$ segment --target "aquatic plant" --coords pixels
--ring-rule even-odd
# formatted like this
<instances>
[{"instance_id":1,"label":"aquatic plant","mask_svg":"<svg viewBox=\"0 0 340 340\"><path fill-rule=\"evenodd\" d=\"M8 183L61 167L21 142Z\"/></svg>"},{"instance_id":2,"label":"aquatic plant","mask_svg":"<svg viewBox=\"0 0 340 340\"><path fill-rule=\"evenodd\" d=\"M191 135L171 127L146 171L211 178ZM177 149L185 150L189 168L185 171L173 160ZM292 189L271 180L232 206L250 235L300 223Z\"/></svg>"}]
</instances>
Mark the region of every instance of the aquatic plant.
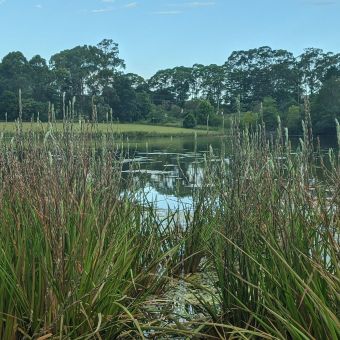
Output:
<instances>
[{"instance_id":1,"label":"aquatic plant","mask_svg":"<svg viewBox=\"0 0 340 340\"><path fill-rule=\"evenodd\" d=\"M193 206L184 211L169 211L159 214L150 202L137 200L132 177L122 177L123 154L110 131L102 134L96 123L72 123L73 109L70 103L61 129L52 119L43 134L40 127L24 132L18 120L18 129L7 140L2 134L0 144L0 339L27 338L125 338L162 337L231 338L334 339L339 337L340 289L339 252L340 156L337 150L324 151L312 137L308 115L303 126L304 134L297 149L293 150L287 132L278 121L277 133L268 136L263 125L252 131L239 127L237 122L233 124L230 137L226 137L231 150L218 156L210 149L205 158L201 186L193 189ZM181 296L183 303L188 299L194 317L185 319L174 307L170 291L185 284L191 297ZM195 279L197 273L204 274L204 281Z\"/></svg>"}]
</instances>

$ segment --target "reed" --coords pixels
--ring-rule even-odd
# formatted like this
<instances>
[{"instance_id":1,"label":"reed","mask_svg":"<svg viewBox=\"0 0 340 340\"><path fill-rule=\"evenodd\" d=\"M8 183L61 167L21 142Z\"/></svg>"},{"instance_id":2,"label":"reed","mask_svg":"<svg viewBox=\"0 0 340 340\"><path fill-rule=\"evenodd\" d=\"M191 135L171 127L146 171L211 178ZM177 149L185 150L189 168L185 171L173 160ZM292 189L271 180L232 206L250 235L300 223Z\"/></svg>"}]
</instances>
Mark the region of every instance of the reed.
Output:
<instances>
[{"instance_id":1,"label":"reed","mask_svg":"<svg viewBox=\"0 0 340 340\"><path fill-rule=\"evenodd\" d=\"M339 251L340 158L339 151L331 150L325 153L313 139L307 115L299 148L293 151L286 131L279 126L277 133L270 138L262 125L253 131L241 129L236 122L231 129L231 136L227 141L231 147L228 154L214 155L212 149L205 159L202 187L193 191L193 206L182 214L178 211L158 214L150 202L137 200L132 178L124 179L122 175L122 151L110 133L101 134L96 122L92 125L74 123L71 103L65 109L64 128L56 127L51 107L51 121L43 134L35 129L23 133L20 127L10 140L0 139L0 339L148 338L221 338L335 339L339 337L340 291ZM186 321L168 306L171 282L189 283L188 289L198 302L192 308L201 317ZM207 282L191 280L196 273L204 273Z\"/></svg>"},{"instance_id":2,"label":"reed","mask_svg":"<svg viewBox=\"0 0 340 340\"><path fill-rule=\"evenodd\" d=\"M207 256L211 269L218 277L211 283L219 293L218 299L201 299L201 303L214 322L210 329L217 336L223 338L234 337L296 339L335 339L339 337L340 287L339 256L340 220L339 215L340 179L339 154L331 150L325 155L312 145L310 132L306 125L304 138L300 140L300 149L292 151L287 134L279 128L275 138L269 139L261 126L253 133L233 128L231 164L220 163L219 167L210 169L209 178L214 185L203 189L212 202L219 202L206 208L211 210L211 218L204 229L210 232L210 241L206 242Z\"/></svg>"},{"instance_id":3,"label":"reed","mask_svg":"<svg viewBox=\"0 0 340 340\"><path fill-rule=\"evenodd\" d=\"M86 139L79 139L68 132L58 138L51 130L43 142L33 134L23 141L15 136L11 143L2 143L0 154L0 339L51 337L66 338L90 337L115 338L121 336L144 337L142 328L146 324L144 312L145 302L152 295L160 294L165 286L167 271L167 260L175 249L162 250L163 237L157 230L147 207L133 203L131 191L125 191L126 185L121 178L121 170L116 147L101 150L100 154Z\"/></svg>"}]
</instances>

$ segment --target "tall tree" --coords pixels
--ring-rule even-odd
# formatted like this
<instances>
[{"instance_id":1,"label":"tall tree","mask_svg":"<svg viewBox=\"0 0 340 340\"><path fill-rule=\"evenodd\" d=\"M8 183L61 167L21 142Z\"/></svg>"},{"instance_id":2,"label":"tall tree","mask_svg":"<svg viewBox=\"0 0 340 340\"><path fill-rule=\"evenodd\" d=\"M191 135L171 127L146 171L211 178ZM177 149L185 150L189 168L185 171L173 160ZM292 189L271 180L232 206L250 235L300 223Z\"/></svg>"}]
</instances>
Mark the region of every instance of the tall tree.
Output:
<instances>
[{"instance_id":1,"label":"tall tree","mask_svg":"<svg viewBox=\"0 0 340 340\"><path fill-rule=\"evenodd\" d=\"M111 86L114 81L116 76L120 74L125 67L124 59L119 58L119 49L118 44L111 39L104 39L95 47L91 47L89 55L89 61L95 65L87 82L92 94L98 94L106 87Z\"/></svg>"},{"instance_id":2,"label":"tall tree","mask_svg":"<svg viewBox=\"0 0 340 340\"><path fill-rule=\"evenodd\" d=\"M303 51L305 52L299 57L298 67L299 66L301 81L304 88L305 94L314 96L312 95L316 94L320 90L325 77L331 70L335 70L339 69L340 61L339 55L335 55L332 53L324 53L322 49L312 48L308 48Z\"/></svg>"},{"instance_id":3,"label":"tall tree","mask_svg":"<svg viewBox=\"0 0 340 340\"><path fill-rule=\"evenodd\" d=\"M29 91L30 83L31 81L29 71L29 65L27 60L25 56L20 52L11 52L4 57L0 65L0 88L4 90L11 91L15 93L21 88L24 91Z\"/></svg>"},{"instance_id":4,"label":"tall tree","mask_svg":"<svg viewBox=\"0 0 340 340\"><path fill-rule=\"evenodd\" d=\"M214 64L212 64L205 67L202 71L202 86L201 84L203 94L206 99L210 101L216 108L218 113L220 110L220 106L224 91L225 83L225 68Z\"/></svg>"},{"instance_id":5,"label":"tall tree","mask_svg":"<svg viewBox=\"0 0 340 340\"><path fill-rule=\"evenodd\" d=\"M312 108L312 119L315 132L324 134L329 133L335 133L335 119L339 119L337 120L340 121L340 77L332 77L326 81L323 86L319 92L316 96L314 104Z\"/></svg>"},{"instance_id":6,"label":"tall tree","mask_svg":"<svg viewBox=\"0 0 340 340\"><path fill-rule=\"evenodd\" d=\"M240 97L247 110L251 109L252 103L261 101L264 97L268 96L272 97L280 104L285 101L292 98L298 99L299 95L299 78L295 59L292 53L285 50L273 50L269 47L266 46L245 51L237 51L233 52L226 62L225 67L227 71L227 84L226 82L227 93L226 102L232 102L232 98Z\"/></svg>"},{"instance_id":7,"label":"tall tree","mask_svg":"<svg viewBox=\"0 0 340 340\"><path fill-rule=\"evenodd\" d=\"M30 83L32 91L32 96L34 100L41 102L49 102L47 101L53 102L56 100L55 95L56 91L56 87L54 85L54 79L53 74L50 70L46 61L46 60L39 55L35 55L29 62L29 74L31 79Z\"/></svg>"}]
</instances>

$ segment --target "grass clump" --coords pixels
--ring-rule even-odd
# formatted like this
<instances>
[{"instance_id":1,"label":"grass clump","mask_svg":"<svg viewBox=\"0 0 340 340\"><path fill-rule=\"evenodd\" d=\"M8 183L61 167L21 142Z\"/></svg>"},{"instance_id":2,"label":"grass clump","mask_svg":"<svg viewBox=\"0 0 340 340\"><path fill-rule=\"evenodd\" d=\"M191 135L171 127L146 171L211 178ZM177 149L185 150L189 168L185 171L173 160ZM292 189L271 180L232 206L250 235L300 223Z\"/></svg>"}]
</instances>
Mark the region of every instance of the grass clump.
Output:
<instances>
[{"instance_id":1,"label":"grass clump","mask_svg":"<svg viewBox=\"0 0 340 340\"><path fill-rule=\"evenodd\" d=\"M51 337L66 338L91 337L95 338L142 337L145 324L144 305L148 297L161 293L165 282L167 257L171 255L171 249L167 252L162 252L162 236L157 230L146 207L134 203L129 192L124 191L119 162L115 150L97 152L80 140L75 144L69 139L57 143L51 139L36 143L32 139L29 147L18 137L10 144L1 144L0 159L0 339Z\"/></svg>"},{"instance_id":2,"label":"grass clump","mask_svg":"<svg viewBox=\"0 0 340 340\"><path fill-rule=\"evenodd\" d=\"M168 212L159 214L146 202L137 201L132 179L122 179L121 152L105 134L99 139L87 130L75 131L74 126L66 122L60 131L51 125L45 137L35 131L24 134L20 125L13 139L0 143L0 339L27 338L105 338L182 337L222 339L228 338L335 339L339 337L340 289L339 254L340 157L338 151L330 150L325 154L313 140L309 124L304 124L304 135L297 150L292 150L287 131L279 128L275 136L269 137L261 125L255 131L241 130L236 124L232 127L228 153L216 157L212 150L205 156L200 186L193 191L193 206L185 212ZM191 308L199 317L187 320L169 308L162 310L162 306L169 297L169 281L183 287L185 282L189 284ZM200 272L205 279L201 282L193 277Z\"/></svg>"},{"instance_id":3,"label":"grass clump","mask_svg":"<svg viewBox=\"0 0 340 340\"><path fill-rule=\"evenodd\" d=\"M279 130L275 139L270 140L261 128L252 133L234 128L230 163L223 162L210 168L207 176L210 184L204 189L211 202L204 207L210 212L211 218L204 228L204 252L211 270L218 276L211 283L219 293L218 299L201 299L202 305L213 320L210 331L222 339L231 337L297 339L335 339L339 337L340 287L339 257L340 221L339 215L340 169L339 154L331 151L326 155L314 148L310 135L306 132L298 150L293 152L288 139Z\"/></svg>"}]
</instances>

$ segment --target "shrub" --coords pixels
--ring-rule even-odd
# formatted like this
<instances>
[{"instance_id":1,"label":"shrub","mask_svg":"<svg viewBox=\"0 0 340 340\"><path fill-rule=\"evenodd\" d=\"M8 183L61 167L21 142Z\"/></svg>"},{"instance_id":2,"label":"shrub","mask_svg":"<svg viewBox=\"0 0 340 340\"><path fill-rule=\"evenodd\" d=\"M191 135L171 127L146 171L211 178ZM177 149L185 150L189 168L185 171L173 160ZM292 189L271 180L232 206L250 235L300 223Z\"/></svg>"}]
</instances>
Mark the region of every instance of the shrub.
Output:
<instances>
[{"instance_id":1,"label":"shrub","mask_svg":"<svg viewBox=\"0 0 340 340\"><path fill-rule=\"evenodd\" d=\"M214 127L221 126L222 124L223 119L222 116L220 116L216 114L212 114L209 119L209 125Z\"/></svg>"},{"instance_id":2,"label":"shrub","mask_svg":"<svg viewBox=\"0 0 340 340\"><path fill-rule=\"evenodd\" d=\"M196 124L196 120L192 114L191 113L186 115L183 121L183 127L186 128L193 128L195 127L197 123Z\"/></svg>"}]
</instances>

